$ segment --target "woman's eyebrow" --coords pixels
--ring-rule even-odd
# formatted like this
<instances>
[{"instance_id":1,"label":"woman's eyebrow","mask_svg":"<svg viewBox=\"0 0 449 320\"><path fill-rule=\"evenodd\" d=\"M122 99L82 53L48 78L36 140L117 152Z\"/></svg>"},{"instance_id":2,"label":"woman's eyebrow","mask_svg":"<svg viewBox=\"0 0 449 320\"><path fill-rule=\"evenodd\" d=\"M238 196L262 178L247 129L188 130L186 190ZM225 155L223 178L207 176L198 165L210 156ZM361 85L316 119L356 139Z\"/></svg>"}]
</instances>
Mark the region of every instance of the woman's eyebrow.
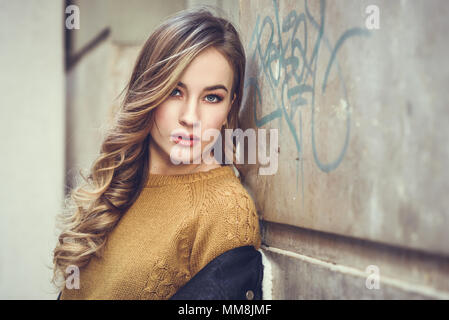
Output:
<instances>
[{"instance_id":1,"label":"woman's eyebrow","mask_svg":"<svg viewBox=\"0 0 449 320\"><path fill-rule=\"evenodd\" d=\"M216 85L204 88L205 91L210 91L218 89L224 89L227 93L228 91L228 89L223 85L219 84L217 85ZM184 83L180 82L178 82L178 86L182 87L182 88L186 89L186 85Z\"/></svg>"}]
</instances>

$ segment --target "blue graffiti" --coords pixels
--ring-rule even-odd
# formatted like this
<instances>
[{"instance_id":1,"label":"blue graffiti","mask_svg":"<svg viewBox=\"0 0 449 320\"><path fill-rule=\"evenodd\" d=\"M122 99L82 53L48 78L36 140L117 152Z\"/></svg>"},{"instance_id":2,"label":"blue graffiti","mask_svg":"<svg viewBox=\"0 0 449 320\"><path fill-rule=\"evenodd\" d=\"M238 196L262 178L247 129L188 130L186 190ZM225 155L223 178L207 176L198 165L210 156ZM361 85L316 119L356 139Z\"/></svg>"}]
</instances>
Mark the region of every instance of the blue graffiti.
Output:
<instances>
[{"instance_id":1,"label":"blue graffiti","mask_svg":"<svg viewBox=\"0 0 449 320\"><path fill-rule=\"evenodd\" d=\"M303 140L301 108L311 106L311 139L314 161L322 171L329 172L336 169L342 161L349 143L350 129L350 109L346 89L337 57L339 50L348 39L358 36L364 37L369 35L370 31L359 28L351 28L341 34L333 47L325 34L326 0L321 0L319 6L319 16L316 20L310 12L307 0L304 3L304 12L290 11L281 22L279 16L279 7L277 1L273 0L274 12L274 20L269 16L265 16L262 21L261 15L257 16L248 47L252 54L248 57L251 63L259 62L260 68L257 75L248 77L245 82L245 89L254 93L254 120L257 127L261 127L276 119L284 119L294 140L299 159L302 159L303 151ZM326 163L319 158L317 150L317 142L315 136L315 94L325 94L329 74L334 67L340 81L342 96L347 103L346 114L346 131L344 143L336 158ZM269 84L269 88L272 100L275 104L276 109L268 114L258 118L256 112L256 104L263 105L259 84L262 72ZM319 54L323 45L331 53L328 61L319 60L321 65L324 61L326 66L322 83L316 83ZM317 36L313 43L309 43L309 31L312 27ZM299 134L294 122L295 113L298 113L299 123ZM260 37L268 32L268 40L263 44ZM280 70L284 71L285 76L281 79ZM302 178L304 176L301 160L301 166ZM284 38L288 37L287 41L283 42L283 34ZM298 169L297 171L297 189L298 187ZM307 55L311 50L311 56Z\"/></svg>"}]
</instances>

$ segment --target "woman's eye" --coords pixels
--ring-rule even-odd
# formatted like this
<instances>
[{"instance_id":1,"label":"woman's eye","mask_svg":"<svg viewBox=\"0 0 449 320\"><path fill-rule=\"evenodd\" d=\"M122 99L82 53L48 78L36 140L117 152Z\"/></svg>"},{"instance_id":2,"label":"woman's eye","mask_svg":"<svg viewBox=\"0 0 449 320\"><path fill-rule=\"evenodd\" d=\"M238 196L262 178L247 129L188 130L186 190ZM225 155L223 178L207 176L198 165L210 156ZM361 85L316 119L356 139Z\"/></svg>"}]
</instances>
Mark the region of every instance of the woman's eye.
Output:
<instances>
[{"instance_id":1,"label":"woman's eye","mask_svg":"<svg viewBox=\"0 0 449 320\"><path fill-rule=\"evenodd\" d=\"M217 95L210 95L206 96L206 98L207 102L216 103L220 102L221 100L222 102L222 98Z\"/></svg>"},{"instance_id":2,"label":"woman's eye","mask_svg":"<svg viewBox=\"0 0 449 320\"><path fill-rule=\"evenodd\" d=\"M223 98L217 95L211 94L213 95L207 95L205 99L206 99L207 102L212 103L217 103L223 100ZM178 97L182 95L182 93L179 89L175 89L171 92L170 96L176 96Z\"/></svg>"}]
</instances>

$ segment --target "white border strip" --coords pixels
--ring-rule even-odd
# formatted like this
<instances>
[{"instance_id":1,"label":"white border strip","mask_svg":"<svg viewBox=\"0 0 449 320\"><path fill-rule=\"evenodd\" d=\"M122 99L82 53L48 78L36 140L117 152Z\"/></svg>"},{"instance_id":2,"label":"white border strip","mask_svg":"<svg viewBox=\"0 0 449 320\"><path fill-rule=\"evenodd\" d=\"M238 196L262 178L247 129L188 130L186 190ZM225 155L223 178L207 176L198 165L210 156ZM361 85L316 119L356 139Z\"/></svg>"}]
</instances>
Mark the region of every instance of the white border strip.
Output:
<instances>
[{"instance_id":1,"label":"white border strip","mask_svg":"<svg viewBox=\"0 0 449 320\"><path fill-rule=\"evenodd\" d=\"M262 248L258 250L261 254L262 258L263 270L262 291L262 300L273 300L272 293L272 268L271 263L268 259L263 252Z\"/></svg>"}]
</instances>

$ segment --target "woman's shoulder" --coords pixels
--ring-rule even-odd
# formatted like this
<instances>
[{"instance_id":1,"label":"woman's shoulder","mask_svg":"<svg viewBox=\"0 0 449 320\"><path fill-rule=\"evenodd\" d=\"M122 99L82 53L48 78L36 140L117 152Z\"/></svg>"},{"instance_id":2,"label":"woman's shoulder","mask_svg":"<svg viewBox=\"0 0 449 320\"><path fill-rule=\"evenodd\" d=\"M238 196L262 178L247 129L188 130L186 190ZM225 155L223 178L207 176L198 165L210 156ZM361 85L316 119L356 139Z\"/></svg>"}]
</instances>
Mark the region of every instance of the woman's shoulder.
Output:
<instances>
[{"instance_id":1,"label":"woman's shoulder","mask_svg":"<svg viewBox=\"0 0 449 320\"><path fill-rule=\"evenodd\" d=\"M226 175L220 178L208 181L204 189L202 204L198 212L198 223L200 229L214 230L217 234L221 234L226 238L223 240L230 240L235 246L253 244L258 246L259 238L259 218L253 198L233 172L233 176Z\"/></svg>"},{"instance_id":2,"label":"woman's shoulder","mask_svg":"<svg viewBox=\"0 0 449 320\"><path fill-rule=\"evenodd\" d=\"M249 193L236 176L224 176L219 179L209 180L204 186L203 199L202 204L196 213L196 231L194 237L191 259L191 270L194 274L217 256L229 250L244 246L252 246L259 250L261 243L261 239L258 214L253 200Z\"/></svg>"},{"instance_id":3,"label":"woman's shoulder","mask_svg":"<svg viewBox=\"0 0 449 320\"><path fill-rule=\"evenodd\" d=\"M255 213L256 210L254 201L248 189L242 183L235 173L232 167L228 166L224 174L215 178L205 181L203 193L204 192L202 204L203 210L208 211L214 208L220 208L220 212L240 210L242 214L243 212L251 213Z\"/></svg>"}]
</instances>

